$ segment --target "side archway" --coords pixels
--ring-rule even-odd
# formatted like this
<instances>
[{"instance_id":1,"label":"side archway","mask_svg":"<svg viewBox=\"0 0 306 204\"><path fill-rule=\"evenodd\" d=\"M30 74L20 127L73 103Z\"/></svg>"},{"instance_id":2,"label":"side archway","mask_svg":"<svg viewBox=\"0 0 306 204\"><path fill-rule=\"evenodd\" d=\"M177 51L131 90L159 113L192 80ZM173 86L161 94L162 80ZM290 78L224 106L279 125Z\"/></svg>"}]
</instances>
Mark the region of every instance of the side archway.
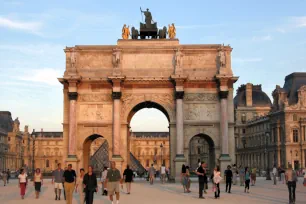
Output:
<instances>
[{"instance_id":1,"label":"side archway","mask_svg":"<svg viewBox=\"0 0 306 204\"><path fill-rule=\"evenodd\" d=\"M197 168L200 162L204 162L208 165L206 166L210 174L215 166L215 146L214 142L211 137L205 134L198 134L191 138L190 142L189 143L189 160L190 168L193 170Z\"/></svg>"},{"instance_id":2,"label":"side archway","mask_svg":"<svg viewBox=\"0 0 306 204\"><path fill-rule=\"evenodd\" d=\"M109 166L109 148L108 141L102 136L98 134L93 134L86 138L83 144L83 166L85 169L89 166L87 165L91 165L94 167L94 171L99 172L103 169L104 166ZM96 148L96 151L94 152L91 151L93 142L99 138L104 139L101 142L100 147Z\"/></svg>"}]
</instances>

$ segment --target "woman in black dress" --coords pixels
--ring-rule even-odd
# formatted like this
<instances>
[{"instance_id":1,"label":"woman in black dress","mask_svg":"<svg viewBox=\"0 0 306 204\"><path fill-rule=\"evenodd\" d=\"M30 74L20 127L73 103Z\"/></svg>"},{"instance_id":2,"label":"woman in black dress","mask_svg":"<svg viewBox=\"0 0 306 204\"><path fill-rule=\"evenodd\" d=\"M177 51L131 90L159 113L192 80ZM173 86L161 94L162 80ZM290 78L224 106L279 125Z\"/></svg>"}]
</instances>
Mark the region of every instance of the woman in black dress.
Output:
<instances>
[{"instance_id":1,"label":"woman in black dress","mask_svg":"<svg viewBox=\"0 0 306 204\"><path fill-rule=\"evenodd\" d=\"M85 174L83 180L85 194L85 198L86 204L93 204L93 202L94 192L98 192L97 180L96 176L93 172L93 168L94 167L90 166L88 168L88 173Z\"/></svg>"},{"instance_id":2,"label":"woman in black dress","mask_svg":"<svg viewBox=\"0 0 306 204\"><path fill-rule=\"evenodd\" d=\"M123 175L126 185L127 190L127 194L130 194L131 188L131 183L133 179L133 172L129 167L129 165L127 165L127 167L124 172Z\"/></svg>"}]
</instances>

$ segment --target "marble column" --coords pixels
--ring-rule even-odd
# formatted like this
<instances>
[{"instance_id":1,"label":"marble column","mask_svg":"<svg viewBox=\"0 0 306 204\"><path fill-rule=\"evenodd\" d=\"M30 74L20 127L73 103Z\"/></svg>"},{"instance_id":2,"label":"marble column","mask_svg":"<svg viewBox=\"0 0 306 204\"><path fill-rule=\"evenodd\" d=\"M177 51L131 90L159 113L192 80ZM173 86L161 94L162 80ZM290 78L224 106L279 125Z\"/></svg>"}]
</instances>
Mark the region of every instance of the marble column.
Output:
<instances>
[{"instance_id":1,"label":"marble column","mask_svg":"<svg viewBox=\"0 0 306 204\"><path fill-rule=\"evenodd\" d=\"M121 103L120 99L122 95L122 93L120 92L114 92L112 93L113 103L113 157L121 157L120 154L120 128L121 124L120 117L121 107Z\"/></svg>"},{"instance_id":2,"label":"marble column","mask_svg":"<svg viewBox=\"0 0 306 204\"><path fill-rule=\"evenodd\" d=\"M228 144L229 140L228 135L228 101L227 99L228 95L228 91L221 91L219 92L220 100L220 105L221 103L220 112L221 112L220 117L220 125L221 141L222 143L221 148L222 146L221 153L221 157L229 157L229 149Z\"/></svg>"},{"instance_id":3,"label":"marble column","mask_svg":"<svg viewBox=\"0 0 306 204\"><path fill-rule=\"evenodd\" d=\"M183 158L184 158L184 126L183 107L183 103L184 91L177 91L176 94L176 130L177 136L176 157Z\"/></svg>"},{"instance_id":4,"label":"marble column","mask_svg":"<svg viewBox=\"0 0 306 204\"><path fill-rule=\"evenodd\" d=\"M76 92L68 92L69 101L69 138L68 153L68 157L71 158L75 158L76 156L76 104L78 93Z\"/></svg>"}]
</instances>

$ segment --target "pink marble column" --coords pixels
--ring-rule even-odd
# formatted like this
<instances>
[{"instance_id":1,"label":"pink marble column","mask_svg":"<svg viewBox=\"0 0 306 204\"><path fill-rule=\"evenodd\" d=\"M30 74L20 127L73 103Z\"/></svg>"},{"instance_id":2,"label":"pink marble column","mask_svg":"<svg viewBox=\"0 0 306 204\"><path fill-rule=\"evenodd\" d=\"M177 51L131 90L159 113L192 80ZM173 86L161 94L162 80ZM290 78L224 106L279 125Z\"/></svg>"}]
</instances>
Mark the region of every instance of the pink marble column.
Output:
<instances>
[{"instance_id":1,"label":"pink marble column","mask_svg":"<svg viewBox=\"0 0 306 204\"><path fill-rule=\"evenodd\" d=\"M177 146L176 157L184 157L184 126L183 107L183 103L184 91L177 91L176 94L176 122L177 142Z\"/></svg>"},{"instance_id":2,"label":"pink marble column","mask_svg":"<svg viewBox=\"0 0 306 204\"><path fill-rule=\"evenodd\" d=\"M69 92L68 94L70 102L69 107L69 138L68 153L68 157L76 157L76 102L78 94L77 92Z\"/></svg>"},{"instance_id":3,"label":"pink marble column","mask_svg":"<svg viewBox=\"0 0 306 204\"><path fill-rule=\"evenodd\" d=\"M120 118L121 106L121 102L120 100L121 96L121 92L114 92L112 93L113 101L113 157L117 157L120 156L120 128L121 124Z\"/></svg>"},{"instance_id":4,"label":"pink marble column","mask_svg":"<svg viewBox=\"0 0 306 204\"><path fill-rule=\"evenodd\" d=\"M220 123L220 127L221 139L222 143L221 156L229 156L229 152L228 141L229 141L228 136L228 103L227 99L228 95L228 91L220 91L219 94L220 98L221 108L220 113L221 111Z\"/></svg>"}]
</instances>

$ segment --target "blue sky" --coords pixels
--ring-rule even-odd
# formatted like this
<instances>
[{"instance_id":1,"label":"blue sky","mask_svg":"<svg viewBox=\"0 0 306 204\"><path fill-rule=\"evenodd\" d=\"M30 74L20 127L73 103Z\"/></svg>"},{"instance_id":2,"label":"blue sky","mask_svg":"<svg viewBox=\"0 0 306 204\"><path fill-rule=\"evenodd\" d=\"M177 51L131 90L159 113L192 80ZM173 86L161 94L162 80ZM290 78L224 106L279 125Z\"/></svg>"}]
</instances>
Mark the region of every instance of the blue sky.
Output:
<instances>
[{"instance_id":1,"label":"blue sky","mask_svg":"<svg viewBox=\"0 0 306 204\"><path fill-rule=\"evenodd\" d=\"M130 1L106 1L102 0L74 1L67 0L63 1L55 0L49 1L29 0L25 1L11 0L0 0L0 110L10 110L14 118L19 117L23 126L27 124L36 129L44 128L46 130L61 130L62 114L62 88L56 78L61 77L64 71L64 47L83 44L115 44L121 33L122 24L133 25L137 27L142 18L138 7L150 8L154 21L157 21L159 26L175 23L177 30L177 36L182 44L215 44L222 43L229 44L233 47L232 58L232 67L235 75L240 77L236 87L243 83L250 82L262 85L269 97L276 84L283 85L284 77L290 73L306 71L306 1L300 0L239 1L235 0L229 1L222 0L216 1L185 1L175 0L161 1L157 0L153 1L136 0ZM143 111L136 114L132 122L133 131L142 130L165 130L165 118L157 111L152 111L148 114ZM156 126L150 127L146 124L140 123L149 116Z\"/></svg>"}]
</instances>

